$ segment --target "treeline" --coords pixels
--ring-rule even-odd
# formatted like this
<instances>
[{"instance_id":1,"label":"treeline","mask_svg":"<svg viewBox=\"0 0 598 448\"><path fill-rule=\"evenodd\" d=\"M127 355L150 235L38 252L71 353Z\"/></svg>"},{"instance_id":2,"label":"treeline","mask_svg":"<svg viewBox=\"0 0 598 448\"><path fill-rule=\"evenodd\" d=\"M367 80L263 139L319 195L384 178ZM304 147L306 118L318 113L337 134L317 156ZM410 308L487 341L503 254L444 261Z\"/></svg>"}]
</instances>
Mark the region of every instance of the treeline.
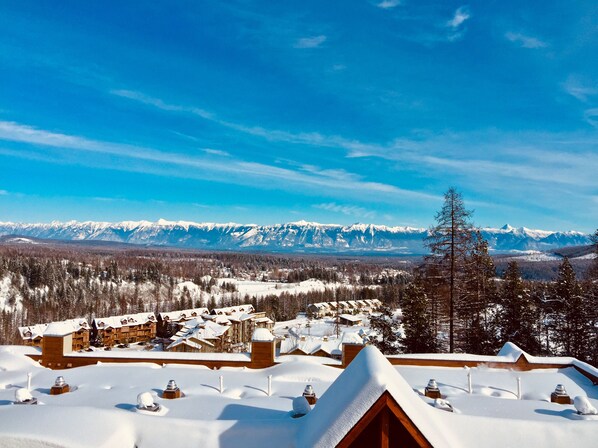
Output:
<instances>
[{"instance_id":1,"label":"treeline","mask_svg":"<svg viewBox=\"0 0 598 448\"><path fill-rule=\"evenodd\" d=\"M417 270L413 280L405 288L404 299L401 303L405 336L397 345L403 352L435 352L440 351L496 354L503 344L510 341L534 355L553 355L572 356L596 365L598 360L598 258L583 278L578 278L569 260L565 257L559 266L555 281L547 282L523 280L517 261L510 261L501 277L497 278L496 269L488 251L488 245L470 222L471 212L465 209L461 195L452 188L446 193L444 205L436 217L436 225L431 229L427 243L431 254ZM598 232L594 236L595 252L598 257Z\"/></svg>"}]
</instances>

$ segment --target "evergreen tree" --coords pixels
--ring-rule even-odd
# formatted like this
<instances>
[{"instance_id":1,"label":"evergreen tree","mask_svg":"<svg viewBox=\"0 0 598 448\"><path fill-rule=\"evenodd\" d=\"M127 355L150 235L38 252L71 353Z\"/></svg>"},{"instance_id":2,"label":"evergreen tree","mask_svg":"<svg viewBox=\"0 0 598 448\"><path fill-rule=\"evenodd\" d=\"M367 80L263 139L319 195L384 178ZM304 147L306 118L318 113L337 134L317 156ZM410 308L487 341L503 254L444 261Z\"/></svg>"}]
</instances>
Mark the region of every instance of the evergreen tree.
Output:
<instances>
[{"instance_id":1,"label":"evergreen tree","mask_svg":"<svg viewBox=\"0 0 598 448\"><path fill-rule=\"evenodd\" d=\"M558 275L554 287L554 297L559 303L561 312L558 320L556 324L559 340L562 345L564 355L572 356L582 360L587 360L590 356L587 345L590 339L592 331L593 322L591 318L590 297L584 294L569 260L565 257L559 268Z\"/></svg>"},{"instance_id":2,"label":"evergreen tree","mask_svg":"<svg viewBox=\"0 0 598 448\"><path fill-rule=\"evenodd\" d=\"M598 228L590 237L592 242L593 248L593 252L595 256L593 262L588 271L587 277L591 281L598 281Z\"/></svg>"},{"instance_id":3,"label":"evergreen tree","mask_svg":"<svg viewBox=\"0 0 598 448\"><path fill-rule=\"evenodd\" d=\"M426 258L426 262L438 265L442 279L448 286L448 295L447 299L448 305L449 337L449 351L454 353L455 345L455 305L460 286L465 259L471 249L473 226L469 220L473 212L466 210L461 194L452 186L444 195L444 203L441 209L435 216L436 226L430 229L426 244L432 255Z\"/></svg>"},{"instance_id":4,"label":"evergreen tree","mask_svg":"<svg viewBox=\"0 0 598 448\"><path fill-rule=\"evenodd\" d=\"M424 289L415 281L405 288L402 304L402 319L404 334L404 338L400 341L400 345L404 353L431 353L436 352L437 346L436 335L430 315L428 304L428 298Z\"/></svg>"},{"instance_id":5,"label":"evergreen tree","mask_svg":"<svg viewBox=\"0 0 598 448\"><path fill-rule=\"evenodd\" d=\"M370 321L371 329L375 331L379 337L374 339L372 342L383 354L394 354L398 353L398 339L399 324L398 320L394 317L393 312L388 306L382 306L380 309L380 314L376 316L371 316Z\"/></svg>"},{"instance_id":6,"label":"evergreen tree","mask_svg":"<svg viewBox=\"0 0 598 448\"><path fill-rule=\"evenodd\" d=\"M532 300L528 290L525 287L520 272L519 267L516 261L510 261L504 275L500 300L502 307L499 323L499 330L501 343L512 342L531 353L538 353L540 350L540 344L537 335L536 328L538 317L538 310Z\"/></svg>"},{"instance_id":7,"label":"evergreen tree","mask_svg":"<svg viewBox=\"0 0 598 448\"><path fill-rule=\"evenodd\" d=\"M494 263L488 252L488 243L477 230L474 234L472 251L466 258L464 284L461 294L457 303L457 312L462 326L460 330L459 345L465 352L481 354L495 354L497 346L495 321L492 317L492 311L491 307L495 298L495 287L494 278L496 274Z\"/></svg>"}]
</instances>

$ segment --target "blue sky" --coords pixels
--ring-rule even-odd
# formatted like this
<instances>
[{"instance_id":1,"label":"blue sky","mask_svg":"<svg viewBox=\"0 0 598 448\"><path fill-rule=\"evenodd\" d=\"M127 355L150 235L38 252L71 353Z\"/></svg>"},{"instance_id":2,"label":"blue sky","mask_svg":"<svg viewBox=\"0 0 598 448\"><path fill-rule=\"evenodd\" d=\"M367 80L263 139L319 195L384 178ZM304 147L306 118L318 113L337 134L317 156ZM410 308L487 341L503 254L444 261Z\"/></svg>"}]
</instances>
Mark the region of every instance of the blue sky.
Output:
<instances>
[{"instance_id":1,"label":"blue sky","mask_svg":"<svg viewBox=\"0 0 598 448\"><path fill-rule=\"evenodd\" d=\"M449 186L458 187L478 224L484 226L513 225L547 229L593 231L598 223L598 2L588 1L433 1L417 0L262 2L247 1L61 2L0 1L0 221L43 222L54 220L185 220L268 224L301 220L338 223L365 222L392 225L430 226Z\"/></svg>"}]
</instances>

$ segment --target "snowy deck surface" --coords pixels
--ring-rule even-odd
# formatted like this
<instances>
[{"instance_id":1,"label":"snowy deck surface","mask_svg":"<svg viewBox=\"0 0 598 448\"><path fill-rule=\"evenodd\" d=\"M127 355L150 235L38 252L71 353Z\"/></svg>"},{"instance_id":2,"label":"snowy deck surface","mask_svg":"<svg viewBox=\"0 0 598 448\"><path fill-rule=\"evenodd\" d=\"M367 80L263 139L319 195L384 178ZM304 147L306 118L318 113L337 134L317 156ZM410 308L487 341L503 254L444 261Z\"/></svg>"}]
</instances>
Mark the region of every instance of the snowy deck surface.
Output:
<instances>
[{"instance_id":1,"label":"snowy deck surface","mask_svg":"<svg viewBox=\"0 0 598 448\"><path fill-rule=\"evenodd\" d=\"M164 368L151 363L115 364L109 363L61 371L47 370L23 355L32 349L21 347L0 347L0 447L111 446L125 447L194 446L301 447L303 428L317 412L300 419L291 419L292 399L302 394L305 384L312 384L318 396L322 396L344 370L322 364L324 359L307 357L282 357L283 363L267 369L226 368L211 370L205 367L168 364ZM430 367L391 366L382 358L380 368L386 374L374 378L375 390L384 379L402 376L401 399L408 401L423 419L446 432L447 441L456 440L462 447L493 446L558 446L593 447L598 439L598 416L577 416L573 407L548 403L550 394L558 383L564 384L571 397L584 394L598 408L598 388L573 368L516 372L502 369L472 368L473 395L467 392L467 369ZM441 390L457 411L453 414L429 406L430 400L419 396L430 378L435 378ZM165 408L161 415L144 415L135 409L137 394L150 391ZM41 403L37 406L20 406L12 404L16 390L26 386L28 372L32 372L32 393ZM175 379L185 396L177 400L165 400L158 397L170 379ZM49 396L49 389L58 375L63 375L74 391L60 396ZM342 406L331 415L330 408L320 408L332 419L343 416ZM517 377L521 378L523 400L516 400ZM268 375L272 375L272 396L267 395ZM219 392L219 375L224 380L224 392ZM346 389L351 389L351 382L345 378Z\"/></svg>"}]
</instances>

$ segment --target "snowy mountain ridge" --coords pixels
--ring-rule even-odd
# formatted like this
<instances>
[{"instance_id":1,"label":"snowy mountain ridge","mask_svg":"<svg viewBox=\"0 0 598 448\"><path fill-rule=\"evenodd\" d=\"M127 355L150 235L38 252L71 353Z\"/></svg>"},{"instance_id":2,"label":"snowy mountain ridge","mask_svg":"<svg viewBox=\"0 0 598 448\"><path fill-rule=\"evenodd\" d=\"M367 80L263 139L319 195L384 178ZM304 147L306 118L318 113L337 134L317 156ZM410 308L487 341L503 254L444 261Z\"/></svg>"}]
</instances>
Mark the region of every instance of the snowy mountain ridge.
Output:
<instances>
[{"instance_id":1,"label":"snowy mountain ridge","mask_svg":"<svg viewBox=\"0 0 598 448\"><path fill-rule=\"evenodd\" d=\"M47 239L83 241L102 241L148 245L221 250L252 250L321 253L340 253L349 252L362 253L423 254L427 252L424 243L429 229L403 226L389 226L357 223L350 225L326 224L303 221L270 225L227 223L200 223L185 221L170 221L161 219L155 222L147 221L97 222L93 221L77 221L42 223L24 223L0 222L0 235L16 235ZM506 225L500 228L481 228L482 235L488 240L491 250L500 252L549 250L564 247L590 244L589 235L575 231L560 232L528 229L524 227L516 228Z\"/></svg>"}]
</instances>

